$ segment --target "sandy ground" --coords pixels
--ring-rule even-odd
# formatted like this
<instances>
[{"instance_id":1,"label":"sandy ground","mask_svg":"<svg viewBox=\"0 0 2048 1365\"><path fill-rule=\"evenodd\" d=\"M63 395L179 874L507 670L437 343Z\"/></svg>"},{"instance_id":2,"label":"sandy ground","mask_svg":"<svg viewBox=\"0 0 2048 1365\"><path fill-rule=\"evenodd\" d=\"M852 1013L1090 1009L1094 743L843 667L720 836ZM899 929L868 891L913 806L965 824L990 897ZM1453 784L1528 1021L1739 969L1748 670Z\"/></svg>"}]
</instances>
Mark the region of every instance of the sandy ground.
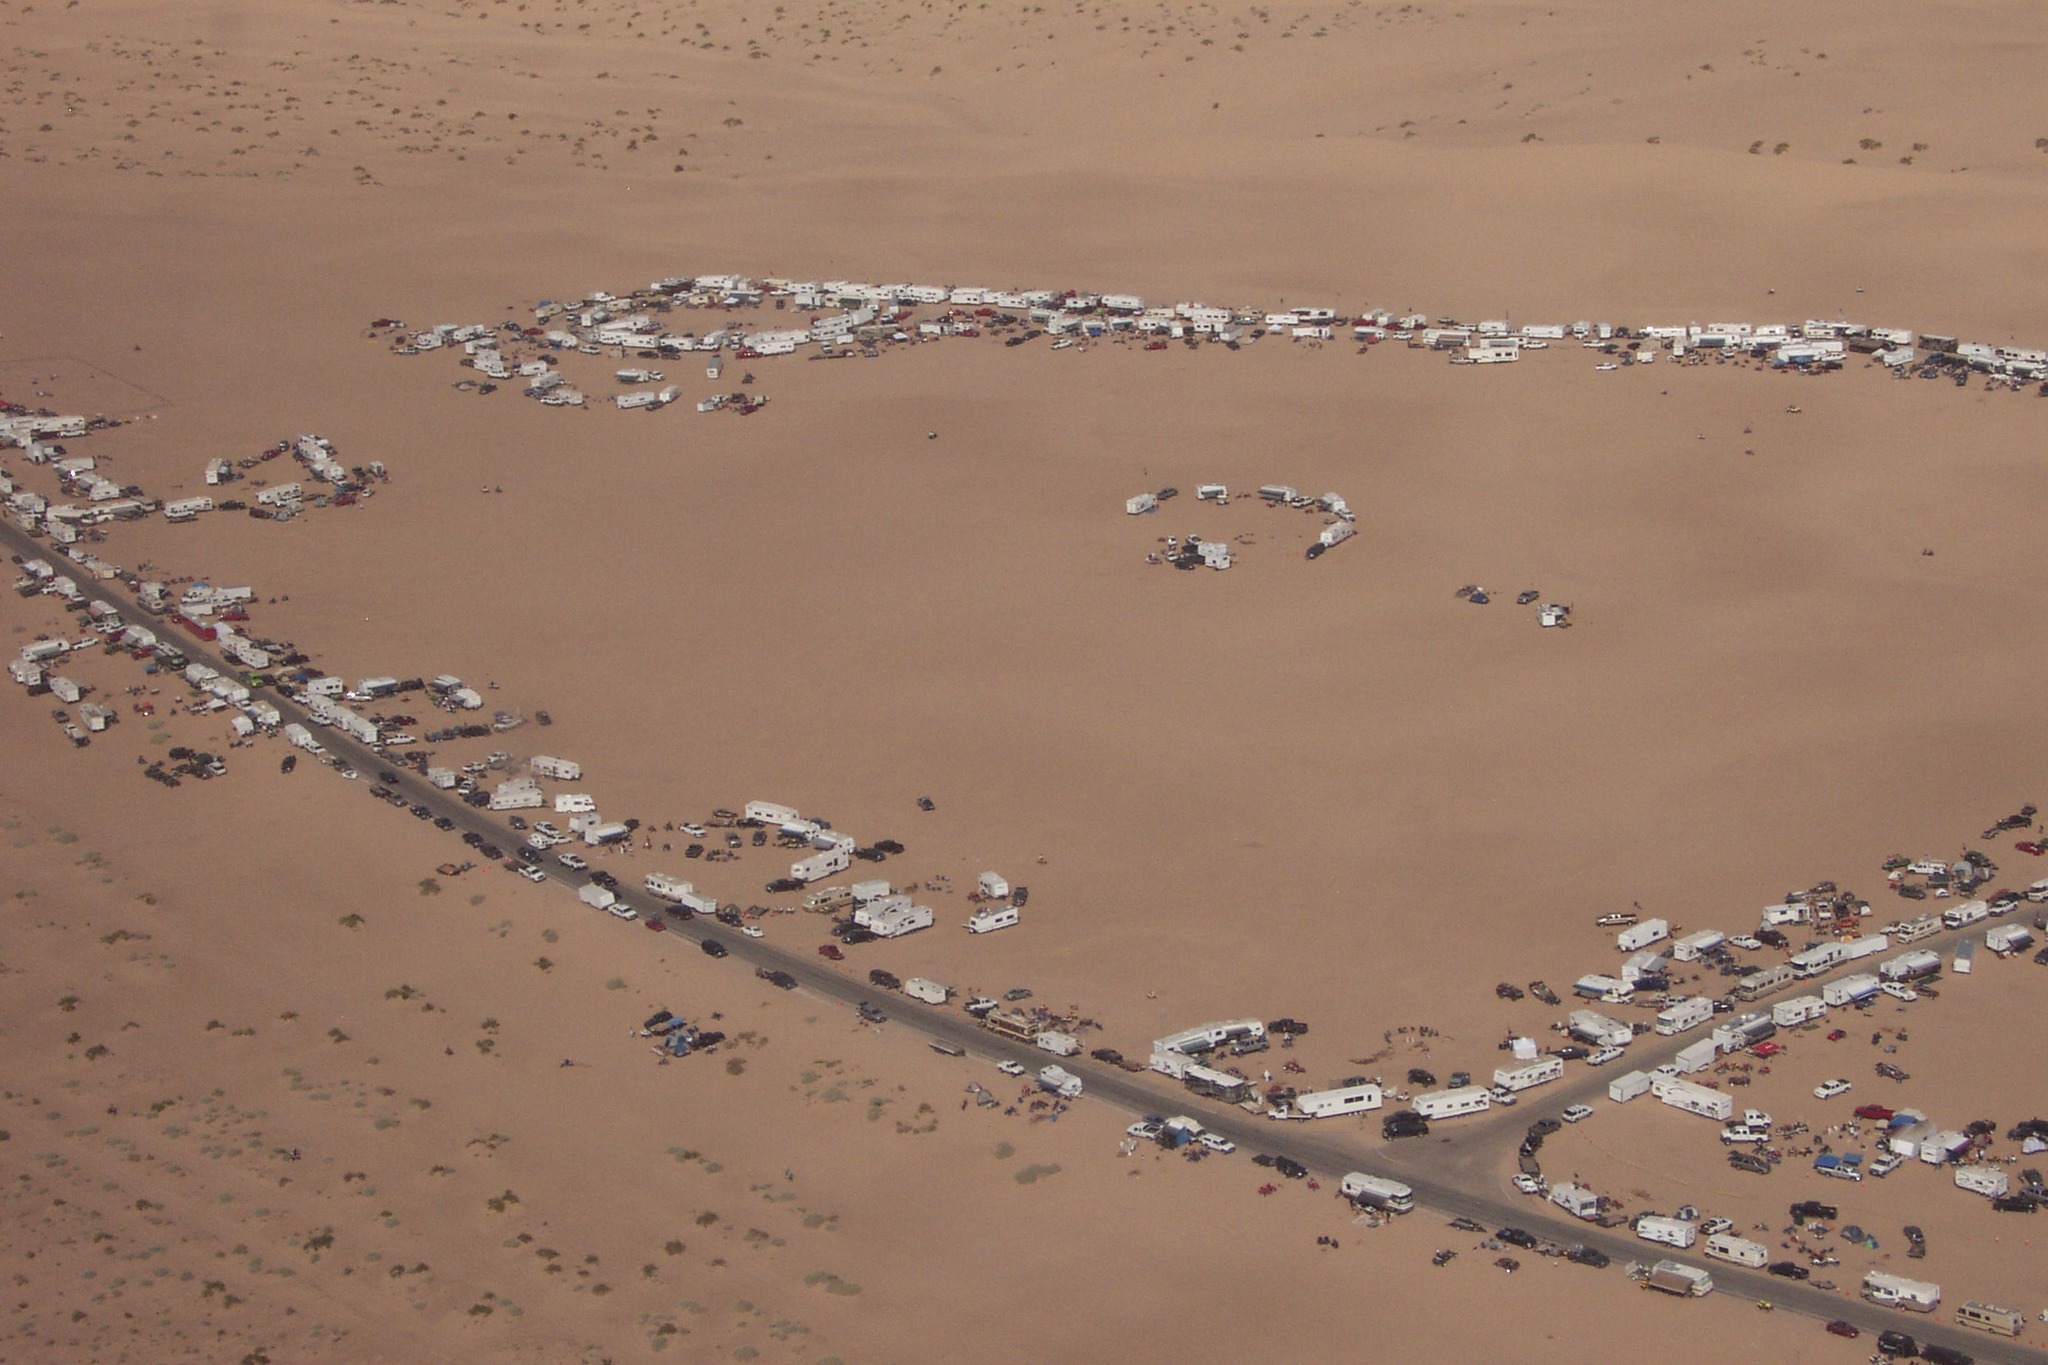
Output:
<instances>
[{"instance_id":1,"label":"sandy ground","mask_svg":"<svg viewBox=\"0 0 2048 1365\"><path fill-rule=\"evenodd\" d=\"M1615 960L1591 917L1634 900L1691 927L1747 928L1758 907L1824 876L1874 893L1885 853L1950 853L2034 790L2040 747L2013 712L2040 641L2020 586L2041 575L2037 400L1849 373L1812 381L1730 366L1598 374L1575 347L1484 373L1349 347L1072 354L953 341L861 363L762 362L760 415L566 413L453 391L445 358L393 359L363 325L524 317L533 301L703 269L1133 289L1157 297L1642 321L1834 317L2048 343L2022 279L2042 268L2040 15L1995 3L1944 15L1740 4L1678 14L1598 3L1430 8L901 13L890 7L352 6L308 0L169 18L154 6L0 7L0 171L7 236L0 395L138 420L77 445L158 497L197 492L202 462L311 430L394 472L375 500L277 526L227 518L119 528L111 557L260 587L257 621L345 675L457 673L557 725L449 748L574 756L609 814L675 822L762 796L910 845L894 876L1006 874L1034 891L1023 928L970 941L962 895L937 895L941 929L847 961L1078 1005L1127 1053L1165 1029L1224 1014L1307 1017L1310 1080L1332 1080L1431 1026L1430 1066L1490 1069L1503 1032L1542 1030L1550 1013L1492 999L1495 980L1569 979ZM1257 1201L1245 1166L1123 1174L1110 1117L1081 1109L1054 1127L959 1110L958 1066L675 960L501 874L420 895L445 841L311 771L288 783L261 749L223 782L162 793L131 770L158 743L219 744L216 726L127 724L83 753L66 749L39 701L6 707L21 884L7 1030L48 1073L16 1077L9 1237L63 1266L16 1310L23 1361L77 1336L107 1357L236 1343L395 1359L484 1333L491 1352L546 1360L650 1348L666 1312L704 1350L877 1359L1123 1342L1217 1354L1372 1335L1491 1351L1538 1328L1617 1355L1655 1323L1699 1320L1780 1353L1852 1350L1723 1306L1648 1304L1608 1283L1594 1336L1568 1296L1477 1280L1485 1257L1429 1271L1430 1228L1359 1234L1299 1191ZM2021 1117L1967 1044L1994 1023L2026 1047L2031 1017L1999 1002L2035 969L2006 963L1916 1012L1914 1079L1963 1116ZM1974 1201L1900 1176L1853 1192L1885 1226L1920 1215L1948 1283L2020 1295ZM1309 565L1313 521L1243 503L1124 518L1129 493L1208 480L1343 492L1362 536ZM134 1327L86 1287L90 1208L203 1284ZM653 1060L623 1033L651 1009L704 1002L772 1041L637 1081L598 1074ZM1679 1142L1720 1190L1718 1142L1638 1103L1580 1131L1632 1162ZM1159 535L1248 536L1230 574L1177 574L1142 562ZM1452 597L1471 582L1575 603L1571 632ZM745 903L782 865L752 848L699 882ZM1828 1067L1822 1043L1801 1041L1766 1107L1785 1112ZM823 1102L829 1058L895 1104ZM1460 1313L1465 1296L1527 1294L1516 1317ZM61 621L9 597L4 619L25 637ZM518 1233L595 1269L550 1274ZM686 866L654 849L618 857L634 875ZM134 1184L130 1154L193 1182ZM991 1303L994 1276L1036 1292Z\"/></svg>"}]
</instances>

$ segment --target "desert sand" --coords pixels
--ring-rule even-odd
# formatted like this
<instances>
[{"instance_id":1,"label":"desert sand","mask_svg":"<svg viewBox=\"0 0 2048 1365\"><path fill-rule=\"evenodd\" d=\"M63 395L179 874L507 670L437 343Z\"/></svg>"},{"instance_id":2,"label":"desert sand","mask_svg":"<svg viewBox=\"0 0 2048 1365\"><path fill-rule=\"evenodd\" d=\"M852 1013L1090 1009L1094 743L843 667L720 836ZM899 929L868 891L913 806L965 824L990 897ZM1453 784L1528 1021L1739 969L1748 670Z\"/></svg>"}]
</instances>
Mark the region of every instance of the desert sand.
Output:
<instances>
[{"instance_id":1,"label":"desert sand","mask_svg":"<svg viewBox=\"0 0 2048 1365\"><path fill-rule=\"evenodd\" d=\"M1634 902L1691 927L1748 928L1760 906L1825 876L1876 898L1885 854L1953 853L2037 787L2042 748L2023 701L2041 640L2023 588L2042 573L2039 400L1847 372L1814 380L1730 365L1598 373L1576 348L1477 373L1403 350L916 347L870 362L760 362L761 414L565 412L458 391L436 357L394 358L367 323L530 320L533 303L703 270L1133 290L1154 297L1626 322L1837 317L2040 346L2047 120L2034 9L1567 5L969 8L562 4L30 5L2 3L0 399L128 419L73 446L159 498L199 492L202 464L309 431L393 472L374 500L276 525L225 517L116 526L100 550L117 563L258 586L257 623L342 675L456 673L556 725L445 749L463 762L498 746L577 757L609 814L673 823L762 796L910 846L888 874L968 882L987 866L1033 888L1022 928L970 941L963 895L935 895L940 927L846 961L1077 1005L1124 1052L1201 1018L1293 1014L1315 1024L1296 1054L1318 1082L1431 1027L1430 1066L1490 1069L1504 1032L1543 1030L1552 1012L1493 999L1495 980L1567 982L1615 956L1592 916ZM1296 1184L1267 1199L1243 1154L1195 1165L1115 1154L1125 1117L1084 1103L1053 1124L960 1105L971 1067L485 868L422 890L452 843L311 766L280 776L275 745L231 753L228 779L167 792L139 779L135 755L226 742L219 721L140 715L73 752L35 700L8 695L7 764L7 1252L22 1269L0 1359L129 1359L708 1358L872 1361L1165 1350L1209 1359L1373 1341L1376 1349L1620 1359L1663 1330L1786 1359L1849 1359L1857 1347L1723 1297L1681 1305L1554 1261L1505 1276L1423 1214L1371 1232ZM2024 961L1911 1007L1910 1070L1928 1108L2008 1124L2043 1107L1996 1060L2039 1048ZM1561 1136L1554 1154L1649 1206L1729 1202L1747 1224L1820 1182L1728 1174L1706 1124L1636 1103ZM1930 1230L1929 1274L1964 1294L2041 1307L1982 1202L1904 1172L1842 1200ZM1125 496L1209 480L1342 491L1362 535L1310 565L1311 522L1246 501L1125 518ZM662 1005L759 1039L663 1067L627 1032ZM1756 1100L1812 1121L1808 1092L1849 1043L1802 1039ZM1161 535L1247 537L1229 574L1176 574L1143 562ZM1472 582L1575 604L1570 632L1452 596ZM782 864L749 848L699 881L744 904ZM70 631L49 600L7 598L10 639ZM92 656L80 679L118 696L134 665ZM609 861L626 880L683 863L646 848ZM769 934L806 945L823 921L774 917ZM676 365L690 401L733 385Z\"/></svg>"}]
</instances>

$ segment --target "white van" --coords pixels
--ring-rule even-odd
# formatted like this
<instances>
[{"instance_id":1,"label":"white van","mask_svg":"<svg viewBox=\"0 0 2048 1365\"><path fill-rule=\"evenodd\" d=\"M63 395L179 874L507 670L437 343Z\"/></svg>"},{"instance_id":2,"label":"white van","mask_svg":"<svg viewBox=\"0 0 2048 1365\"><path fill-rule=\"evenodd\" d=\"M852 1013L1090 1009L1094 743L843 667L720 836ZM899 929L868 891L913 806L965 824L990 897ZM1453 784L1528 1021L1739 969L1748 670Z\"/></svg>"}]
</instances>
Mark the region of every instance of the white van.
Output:
<instances>
[{"instance_id":1,"label":"white van","mask_svg":"<svg viewBox=\"0 0 2048 1365\"><path fill-rule=\"evenodd\" d=\"M1014 907L1002 906L977 912L967 922L966 926L969 932L978 934L990 932L1019 924L1019 913Z\"/></svg>"}]
</instances>

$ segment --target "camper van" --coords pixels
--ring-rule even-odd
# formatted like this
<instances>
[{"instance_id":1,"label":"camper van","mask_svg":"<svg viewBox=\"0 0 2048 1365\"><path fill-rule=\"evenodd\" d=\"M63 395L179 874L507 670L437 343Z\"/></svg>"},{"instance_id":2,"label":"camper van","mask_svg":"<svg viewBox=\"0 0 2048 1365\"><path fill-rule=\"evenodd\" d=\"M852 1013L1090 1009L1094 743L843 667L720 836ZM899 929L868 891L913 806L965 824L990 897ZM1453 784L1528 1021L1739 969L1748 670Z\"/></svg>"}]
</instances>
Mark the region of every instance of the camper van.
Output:
<instances>
[{"instance_id":1,"label":"camper van","mask_svg":"<svg viewBox=\"0 0 2048 1365\"><path fill-rule=\"evenodd\" d=\"M1405 1213L1414 1209L1413 1189L1396 1181L1359 1172L1352 1172L1343 1177L1339 1191L1345 1198L1362 1207L1374 1208L1393 1213Z\"/></svg>"}]
</instances>

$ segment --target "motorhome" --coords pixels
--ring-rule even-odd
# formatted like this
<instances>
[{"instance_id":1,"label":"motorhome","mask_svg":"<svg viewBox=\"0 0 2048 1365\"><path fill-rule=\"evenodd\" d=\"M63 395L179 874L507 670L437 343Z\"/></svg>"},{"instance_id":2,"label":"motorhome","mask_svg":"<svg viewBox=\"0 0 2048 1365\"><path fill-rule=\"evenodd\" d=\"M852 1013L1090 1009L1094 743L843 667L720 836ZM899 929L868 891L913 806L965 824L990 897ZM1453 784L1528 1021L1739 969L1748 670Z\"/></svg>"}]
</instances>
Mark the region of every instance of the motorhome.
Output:
<instances>
[{"instance_id":1,"label":"motorhome","mask_svg":"<svg viewBox=\"0 0 2048 1365\"><path fill-rule=\"evenodd\" d=\"M1741 1051L1773 1036L1777 1030L1776 1022L1768 1013L1750 1012L1729 1019L1716 1026L1712 1035L1714 1043L1724 1054Z\"/></svg>"},{"instance_id":2,"label":"motorhome","mask_svg":"<svg viewBox=\"0 0 2048 1365\"><path fill-rule=\"evenodd\" d=\"M1930 1314L1940 1303L1941 1291L1939 1284L1918 1281L1874 1269L1864 1276L1861 1288L1862 1297L1874 1304Z\"/></svg>"},{"instance_id":3,"label":"motorhome","mask_svg":"<svg viewBox=\"0 0 2048 1365\"><path fill-rule=\"evenodd\" d=\"M1744 975L1737 981L1733 993L1737 998L1747 1001L1752 1001L1785 988L1796 978L1796 971L1790 962L1776 964Z\"/></svg>"},{"instance_id":4,"label":"motorhome","mask_svg":"<svg viewBox=\"0 0 2048 1365\"><path fill-rule=\"evenodd\" d=\"M1769 1258L1769 1250L1764 1244L1729 1233L1720 1233L1707 1237L1703 1250L1708 1257L1752 1268L1764 1267Z\"/></svg>"},{"instance_id":5,"label":"motorhome","mask_svg":"<svg viewBox=\"0 0 2048 1365\"><path fill-rule=\"evenodd\" d=\"M1342 1196L1357 1205L1399 1214L1411 1211L1414 1207L1413 1191L1410 1187L1397 1181L1360 1172L1352 1172L1343 1177L1339 1187Z\"/></svg>"},{"instance_id":6,"label":"motorhome","mask_svg":"<svg viewBox=\"0 0 2048 1365\"><path fill-rule=\"evenodd\" d=\"M1564 1064L1561 1058L1547 1057L1527 1065L1496 1069L1493 1078L1494 1084L1504 1090L1518 1092L1561 1079L1564 1073Z\"/></svg>"},{"instance_id":7,"label":"motorhome","mask_svg":"<svg viewBox=\"0 0 2048 1365\"><path fill-rule=\"evenodd\" d=\"M1840 942L1828 942L1795 954L1787 962L1797 978L1804 979L1825 974L1848 959L1847 945Z\"/></svg>"},{"instance_id":8,"label":"motorhome","mask_svg":"<svg viewBox=\"0 0 2048 1365\"><path fill-rule=\"evenodd\" d=\"M1947 929L1958 929L1983 920L1989 917L1989 904L1982 900L1972 900L1946 909L1941 912L1941 920Z\"/></svg>"},{"instance_id":9,"label":"motorhome","mask_svg":"<svg viewBox=\"0 0 2048 1365\"><path fill-rule=\"evenodd\" d=\"M692 893L694 889L693 884L664 873L654 872L646 875L643 881L643 890L659 899L672 903L680 903L682 898Z\"/></svg>"},{"instance_id":10,"label":"motorhome","mask_svg":"<svg viewBox=\"0 0 2048 1365\"><path fill-rule=\"evenodd\" d=\"M1995 1335L2018 1337L2025 1326L2025 1316L2016 1310L1970 1300L1955 1310L1958 1324Z\"/></svg>"},{"instance_id":11,"label":"motorhome","mask_svg":"<svg viewBox=\"0 0 2048 1365\"><path fill-rule=\"evenodd\" d=\"M1892 932L1892 941L1901 946L1917 942L1940 932L1943 928L1940 915L1929 913L1902 922Z\"/></svg>"},{"instance_id":12,"label":"motorhome","mask_svg":"<svg viewBox=\"0 0 2048 1365\"><path fill-rule=\"evenodd\" d=\"M1654 1030L1658 1035L1673 1036L1689 1031L1711 1021L1714 1012L1712 998L1704 996L1694 996L1674 1002L1656 1016Z\"/></svg>"},{"instance_id":13,"label":"motorhome","mask_svg":"<svg viewBox=\"0 0 2048 1365\"><path fill-rule=\"evenodd\" d=\"M1083 1093L1083 1084L1080 1079L1072 1075L1057 1065L1048 1065L1040 1070L1037 1079L1040 1087L1062 1098L1076 1098Z\"/></svg>"}]
</instances>

